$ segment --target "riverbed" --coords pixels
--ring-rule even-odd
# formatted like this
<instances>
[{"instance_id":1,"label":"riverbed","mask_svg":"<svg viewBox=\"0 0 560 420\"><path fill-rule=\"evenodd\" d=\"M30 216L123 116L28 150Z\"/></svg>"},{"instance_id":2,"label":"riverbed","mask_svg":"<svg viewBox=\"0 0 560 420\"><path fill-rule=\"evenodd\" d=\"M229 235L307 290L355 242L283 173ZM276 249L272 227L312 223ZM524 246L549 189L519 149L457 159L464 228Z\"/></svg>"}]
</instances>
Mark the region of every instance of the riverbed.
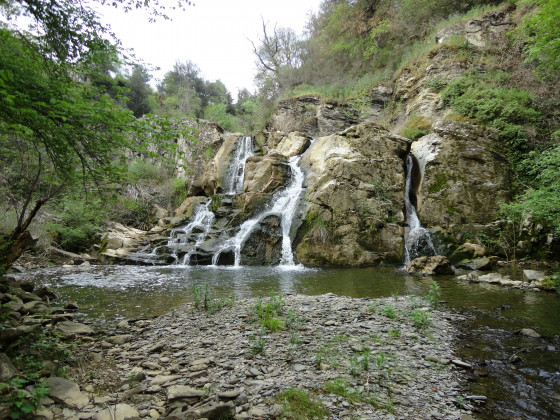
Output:
<instances>
[{"instance_id":1,"label":"riverbed","mask_svg":"<svg viewBox=\"0 0 560 420\"><path fill-rule=\"evenodd\" d=\"M405 295L426 296L434 279L439 286L442 300L452 309L470 315L461 327L462 331L459 356L473 364L475 368L469 379L473 394L488 396L488 401L478 414L480 418L516 418L537 419L554 418L560 410L560 296L552 293L507 289L498 285L468 283L456 280L455 276L421 277L410 276L395 268L341 269L324 269L243 267L239 268L191 267L93 266L44 269L20 276L52 287L63 301L72 300L77 301L81 318L99 328L109 329L122 320L164 314L173 308L192 301L194 286L208 283L214 297L228 297L233 294L239 299L261 296L268 296L272 293L315 295L329 293L356 298L367 297L373 298ZM531 328L540 334L542 338L529 338L517 333L521 328Z\"/></svg>"}]
</instances>

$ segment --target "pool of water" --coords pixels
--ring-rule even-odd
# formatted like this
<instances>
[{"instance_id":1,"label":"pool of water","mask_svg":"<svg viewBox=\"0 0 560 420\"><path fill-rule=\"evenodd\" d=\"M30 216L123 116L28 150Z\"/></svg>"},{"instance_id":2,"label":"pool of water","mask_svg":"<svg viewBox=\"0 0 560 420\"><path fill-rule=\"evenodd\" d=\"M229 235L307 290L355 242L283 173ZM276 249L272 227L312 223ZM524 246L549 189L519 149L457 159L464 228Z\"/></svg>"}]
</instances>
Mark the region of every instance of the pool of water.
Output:
<instances>
[{"instance_id":1,"label":"pool of water","mask_svg":"<svg viewBox=\"0 0 560 420\"><path fill-rule=\"evenodd\" d=\"M352 297L385 297L395 295L426 296L433 280L439 284L442 299L452 309L472 315L462 327L463 332L459 347L459 356L475 365L477 369L468 377L472 394L485 395L490 399L478 415L483 418L511 418L540 419L557 418L560 408L560 296L552 293L509 290L497 285L464 283L453 276L414 277L393 268L343 269L286 269L263 267L220 268L206 267L93 266L88 268L55 268L26 273L21 277L52 287L62 300L76 300L80 307L80 316L86 317L100 328L109 328L121 320L161 314L192 300L194 286L208 283L214 297L227 297L233 293L237 298L269 295L273 293L298 293L310 295L330 293ZM542 335L543 339L529 339L516 333L522 328L532 328Z\"/></svg>"}]
</instances>

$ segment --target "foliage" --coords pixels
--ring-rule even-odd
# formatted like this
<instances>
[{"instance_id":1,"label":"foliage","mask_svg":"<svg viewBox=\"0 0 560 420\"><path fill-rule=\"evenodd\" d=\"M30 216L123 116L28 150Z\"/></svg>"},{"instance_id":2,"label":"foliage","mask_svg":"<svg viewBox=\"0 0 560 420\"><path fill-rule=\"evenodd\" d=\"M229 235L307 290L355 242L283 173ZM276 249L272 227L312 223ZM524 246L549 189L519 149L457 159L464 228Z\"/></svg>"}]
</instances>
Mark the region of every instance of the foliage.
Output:
<instances>
[{"instance_id":1,"label":"foliage","mask_svg":"<svg viewBox=\"0 0 560 420\"><path fill-rule=\"evenodd\" d=\"M263 302L261 298L258 299L253 309L262 326L272 332L276 332L284 329L286 324L280 317L283 314L285 305L281 295L272 295L266 303Z\"/></svg>"},{"instance_id":2,"label":"foliage","mask_svg":"<svg viewBox=\"0 0 560 420\"><path fill-rule=\"evenodd\" d=\"M420 116L416 115L411 115L406 124L403 128L400 133L401 135L410 139L414 141L427 134L431 128L431 122L430 118Z\"/></svg>"},{"instance_id":3,"label":"foliage","mask_svg":"<svg viewBox=\"0 0 560 420\"><path fill-rule=\"evenodd\" d=\"M541 223L549 228L556 236L560 235L560 144L541 153L531 152L527 158L521 162L521 166L527 175L529 186L514 202L502 205L502 210L510 220L520 223L524 220L529 219L537 223Z\"/></svg>"},{"instance_id":4,"label":"foliage","mask_svg":"<svg viewBox=\"0 0 560 420\"><path fill-rule=\"evenodd\" d=\"M416 328L423 329L431 325L431 318L430 320L431 313L420 309L415 309L410 313L410 317L412 320Z\"/></svg>"},{"instance_id":5,"label":"foliage","mask_svg":"<svg viewBox=\"0 0 560 420\"><path fill-rule=\"evenodd\" d=\"M431 281L430 288L426 297L426 299L432 309L436 309L440 306L440 302L441 294L439 286L435 281Z\"/></svg>"},{"instance_id":6,"label":"foliage","mask_svg":"<svg viewBox=\"0 0 560 420\"><path fill-rule=\"evenodd\" d=\"M260 354L264 355L265 353L265 346L266 342L263 336L264 334L264 330L257 336L253 334L249 336L249 341L251 344L250 351L254 354Z\"/></svg>"},{"instance_id":7,"label":"foliage","mask_svg":"<svg viewBox=\"0 0 560 420\"><path fill-rule=\"evenodd\" d=\"M216 299L212 297L212 292L208 283L203 284L205 285L194 284L192 289L193 299L193 303L194 307L198 310L202 310L206 312L211 315L219 311L225 307L232 307L235 301L235 296L233 295L229 298Z\"/></svg>"},{"instance_id":8,"label":"foliage","mask_svg":"<svg viewBox=\"0 0 560 420\"><path fill-rule=\"evenodd\" d=\"M41 401L47 396L49 388L42 378L44 371L43 362L48 360L60 363L68 360L73 356L68 347L62 343L57 335L53 333L44 333L39 329L35 329L21 337L20 344L7 350L15 366L22 372L10 380L8 384L0 384L2 388L2 402L9 405L12 419L27 418L40 407Z\"/></svg>"},{"instance_id":9,"label":"foliage","mask_svg":"<svg viewBox=\"0 0 560 420\"><path fill-rule=\"evenodd\" d=\"M394 309L393 307L389 305L386 305L380 308L380 313L381 313L391 319L392 319L396 318L396 314Z\"/></svg>"},{"instance_id":10,"label":"foliage","mask_svg":"<svg viewBox=\"0 0 560 420\"><path fill-rule=\"evenodd\" d=\"M527 61L536 63L536 68L539 75L544 78L557 77L560 70L560 25L557 24L560 20L560 0L525 0L524 2L536 7L535 12L524 17L522 25L517 30L517 35L523 37L525 42L524 51L527 55Z\"/></svg>"},{"instance_id":11,"label":"foliage","mask_svg":"<svg viewBox=\"0 0 560 420\"><path fill-rule=\"evenodd\" d=\"M102 230L105 212L103 210L103 202L100 200L86 201L78 196L70 196L62 199L58 205L60 217L57 221L47 223L45 227L56 244L65 250L75 252L82 252L90 248L95 241L96 235Z\"/></svg>"},{"instance_id":12,"label":"foliage","mask_svg":"<svg viewBox=\"0 0 560 420\"><path fill-rule=\"evenodd\" d=\"M158 119L138 120L115 100L122 92L109 76L109 72L119 60L119 49L103 37L105 29L98 22L96 13L90 8L61 0L54 5L38 0L21 1L18 8L1 7L2 14L11 16L22 13L33 16L43 31L39 35L8 29L4 24L0 29L0 89L2 96L0 103L0 188L8 206L17 213L17 225L7 238L15 250L6 255L0 255L0 264L10 264L18 257L29 226L41 208L53 198L67 195L78 187L87 192L110 189L121 180L125 168L123 162L127 149L153 156L160 156L153 149L171 150L176 146L170 141L178 134L169 121Z\"/></svg>"},{"instance_id":13,"label":"foliage","mask_svg":"<svg viewBox=\"0 0 560 420\"><path fill-rule=\"evenodd\" d=\"M282 418L302 420L313 419L318 419L325 418L329 413L328 411L321 402L316 401L309 396L308 392L299 389L289 388L278 394L275 398L278 402L282 404Z\"/></svg>"},{"instance_id":14,"label":"foliage","mask_svg":"<svg viewBox=\"0 0 560 420\"><path fill-rule=\"evenodd\" d=\"M456 112L467 117L476 119L497 129L501 140L508 146L506 150L513 162L519 162L529 148L529 138L525 127L539 122L541 115L535 108L533 98L528 92L512 87L504 86L509 77L504 73L497 72L484 75L475 73L452 80L441 93L443 100Z\"/></svg>"}]
</instances>

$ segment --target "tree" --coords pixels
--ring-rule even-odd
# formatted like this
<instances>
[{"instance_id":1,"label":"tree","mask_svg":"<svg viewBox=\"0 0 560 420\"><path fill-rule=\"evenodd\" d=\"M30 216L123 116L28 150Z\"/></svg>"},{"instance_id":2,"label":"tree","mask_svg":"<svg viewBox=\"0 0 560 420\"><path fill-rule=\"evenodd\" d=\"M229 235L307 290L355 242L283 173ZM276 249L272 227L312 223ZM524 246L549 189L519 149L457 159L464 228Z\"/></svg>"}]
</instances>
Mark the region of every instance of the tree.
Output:
<instances>
[{"instance_id":1,"label":"tree","mask_svg":"<svg viewBox=\"0 0 560 420\"><path fill-rule=\"evenodd\" d=\"M125 86L130 90L124 94L128 99L126 104L127 108L131 110L137 118L141 117L151 111L151 106L149 102L149 97L152 92L152 90L148 83L150 79L150 76L145 69L140 66L134 66L133 70L129 77L125 81Z\"/></svg>"},{"instance_id":2,"label":"tree","mask_svg":"<svg viewBox=\"0 0 560 420\"><path fill-rule=\"evenodd\" d=\"M273 79L279 90L283 90L293 84L290 80L290 74L301 65L301 43L296 34L291 28L278 28L275 26L271 33L263 19L262 21L262 36L259 40L258 46L252 41L253 50L258 62L258 73L256 78L264 83L269 79Z\"/></svg>"},{"instance_id":3,"label":"tree","mask_svg":"<svg viewBox=\"0 0 560 420\"><path fill-rule=\"evenodd\" d=\"M88 191L110 187L121 178L126 151L156 155L159 147L172 147L172 142L168 143L176 134L171 121L159 120L137 120L133 114L112 99L107 88L107 68L119 61L120 50L103 36L106 30L93 10L67 0L0 1L1 12L10 19L24 14L34 17L39 30L36 35L3 25L0 30L0 192L4 198L2 211L14 212L17 220L11 232L2 233L0 239L0 268L9 267L33 240L27 230L40 209L53 198L64 194L79 186ZM116 0L127 8L134 1Z\"/></svg>"}]
</instances>

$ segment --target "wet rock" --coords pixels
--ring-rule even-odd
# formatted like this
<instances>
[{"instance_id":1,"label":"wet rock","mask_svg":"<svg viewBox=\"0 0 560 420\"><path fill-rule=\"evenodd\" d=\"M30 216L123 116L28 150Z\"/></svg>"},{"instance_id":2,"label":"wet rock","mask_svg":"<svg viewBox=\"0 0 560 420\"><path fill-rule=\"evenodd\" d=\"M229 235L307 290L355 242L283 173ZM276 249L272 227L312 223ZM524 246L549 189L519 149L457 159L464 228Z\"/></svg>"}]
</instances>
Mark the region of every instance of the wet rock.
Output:
<instances>
[{"instance_id":1,"label":"wet rock","mask_svg":"<svg viewBox=\"0 0 560 420\"><path fill-rule=\"evenodd\" d=\"M404 247L403 238L404 229L395 220L402 211L404 200L404 178L403 165L408 149L409 140L393 135L374 123L364 123L349 128L341 133L317 139L302 158L301 165L306 173L305 187L307 187L305 198L307 205L305 221L299 230L296 251L298 260L307 265L326 265L357 266L376 265L383 261L389 263L402 261Z\"/></svg>"},{"instance_id":2,"label":"wet rock","mask_svg":"<svg viewBox=\"0 0 560 420\"><path fill-rule=\"evenodd\" d=\"M80 391L79 386L75 383L66 379L57 377L51 377L46 379L46 381L49 386L49 392L48 394L53 400L62 402L67 405L74 408L81 409L85 407L88 404L89 400L85 394Z\"/></svg>"},{"instance_id":3,"label":"wet rock","mask_svg":"<svg viewBox=\"0 0 560 420\"><path fill-rule=\"evenodd\" d=\"M523 276L524 280L532 282L535 281L541 281L545 279L546 279L546 275L544 272L535 270L523 270Z\"/></svg>"},{"instance_id":4,"label":"wet rock","mask_svg":"<svg viewBox=\"0 0 560 420\"><path fill-rule=\"evenodd\" d=\"M253 230L244 243L241 250L241 259L243 265L279 265L282 252L282 237L281 221L278 216L272 215L263 219Z\"/></svg>"},{"instance_id":5,"label":"wet rock","mask_svg":"<svg viewBox=\"0 0 560 420\"><path fill-rule=\"evenodd\" d=\"M449 261L446 257L442 256L423 256L415 259L408 264L406 268L407 272L416 274L429 275L433 275L454 274L454 271Z\"/></svg>"},{"instance_id":6,"label":"wet rock","mask_svg":"<svg viewBox=\"0 0 560 420\"><path fill-rule=\"evenodd\" d=\"M447 232L457 235L474 231L485 231L492 233L491 223L499 217L499 204L509 200L509 167L506 158L497 152L499 148L496 130L467 123L444 120L434 122L432 128L434 132L423 137L412 145L412 153L419 156L418 160L422 177L417 190L417 213L423 224L433 227L437 226ZM430 144L430 153L420 154L426 144Z\"/></svg>"}]
</instances>

